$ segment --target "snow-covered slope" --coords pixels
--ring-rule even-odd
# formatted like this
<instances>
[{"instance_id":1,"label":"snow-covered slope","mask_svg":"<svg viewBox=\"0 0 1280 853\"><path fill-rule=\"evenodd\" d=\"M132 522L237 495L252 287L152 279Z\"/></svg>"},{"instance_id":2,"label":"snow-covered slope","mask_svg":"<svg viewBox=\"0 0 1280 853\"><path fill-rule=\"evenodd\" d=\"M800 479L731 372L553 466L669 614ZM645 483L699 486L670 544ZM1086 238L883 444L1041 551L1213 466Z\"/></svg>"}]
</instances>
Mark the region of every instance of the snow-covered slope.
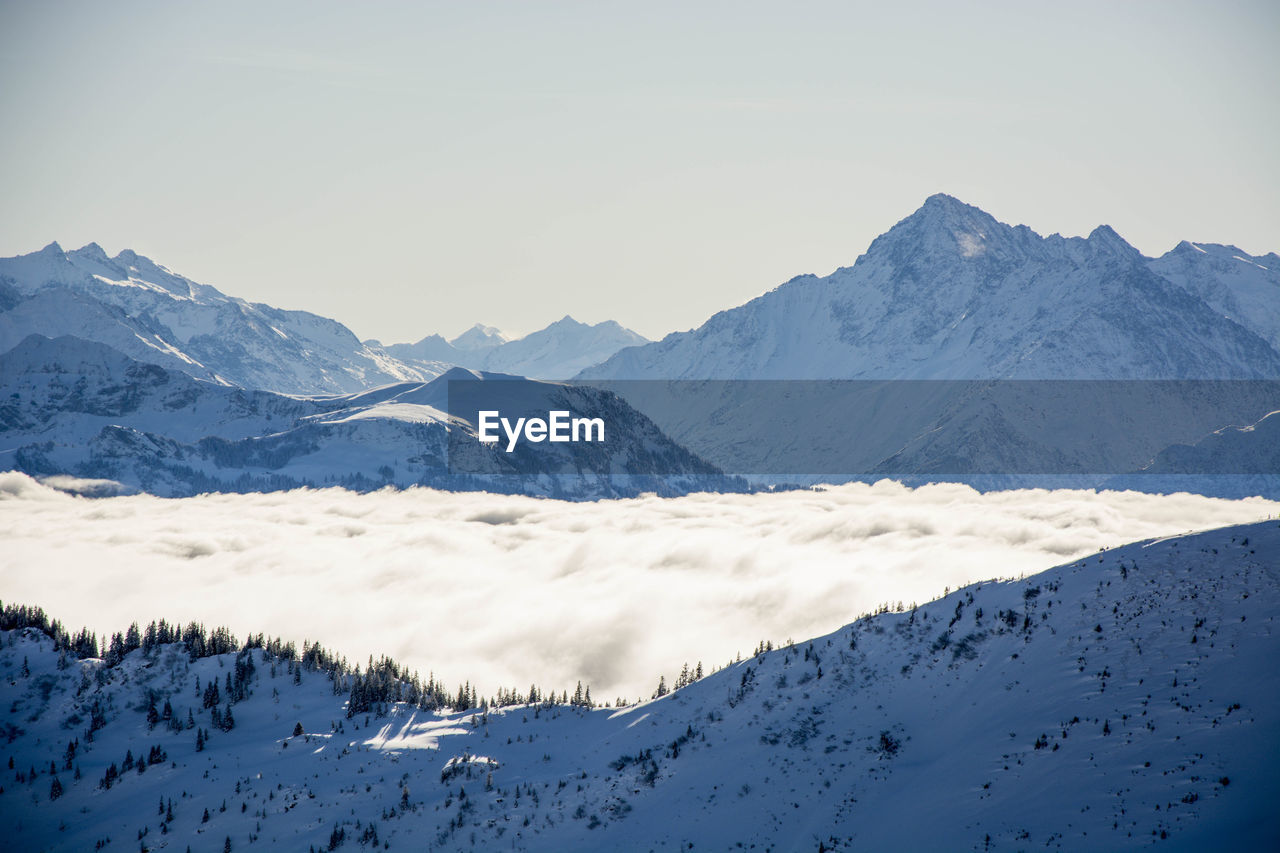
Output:
<instances>
[{"instance_id":1,"label":"snow-covered slope","mask_svg":"<svg viewBox=\"0 0 1280 853\"><path fill-rule=\"evenodd\" d=\"M1111 228L1102 225L1086 238L1042 237L1025 226L1012 227L947 195L934 195L913 214L876 239L855 264L824 277L800 276L741 306L717 314L697 329L624 351L581 374L581 378L872 379L1280 378L1280 353L1265 338L1224 316L1199 296L1163 278Z\"/></svg>"},{"instance_id":2,"label":"snow-covered slope","mask_svg":"<svg viewBox=\"0 0 1280 853\"><path fill-rule=\"evenodd\" d=\"M1117 548L1020 581L978 583L931 603L866 617L830 635L739 661L652 702L609 710L547 703L439 710L440 693L400 683L382 662L357 679L311 646L304 656L262 640L238 656L220 639L165 645L147 641L146 631L118 639L111 663L89 657L86 639L66 636L63 650L10 609L0 650L0 696L8 738L0 810L8 844L23 850L133 849L252 850L362 849L375 843L392 850L979 850L1274 849L1280 841L1274 801L1280 790L1280 680L1273 662L1280 651L1280 523L1270 521Z\"/></svg>"},{"instance_id":3,"label":"snow-covered slope","mask_svg":"<svg viewBox=\"0 0 1280 853\"><path fill-rule=\"evenodd\" d=\"M1187 492L1233 498L1255 495L1280 495L1280 411L1273 411L1254 423L1243 426L1229 426L1215 430L1194 443L1175 443L1163 449L1137 473L1107 480L1104 487L1119 490L1130 489L1164 493Z\"/></svg>"},{"instance_id":4,"label":"snow-covered slope","mask_svg":"<svg viewBox=\"0 0 1280 853\"><path fill-rule=\"evenodd\" d=\"M95 243L67 253L54 242L39 252L0 260L0 352L9 349L32 333L52 338L69 335L105 343L130 357L183 371L196 377L249 388L301 394L342 393L394 381L425 381L445 370L445 366L422 362L409 366L376 348L364 345L343 324L303 311L288 311L224 295L214 288L191 281L129 250L110 257Z\"/></svg>"},{"instance_id":5,"label":"snow-covered slope","mask_svg":"<svg viewBox=\"0 0 1280 853\"><path fill-rule=\"evenodd\" d=\"M1191 474L1211 472L1225 472L1245 475L1280 474L1280 411L1273 411L1257 422L1243 427L1229 427L1215 431L1192 446L1176 445L1165 449L1143 470L1153 473L1180 473Z\"/></svg>"},{"instance_id":6,"label":"snow-covered slope","mask_svg":"<svg viewBox=\"0 0 1280 853\"><path fill-rule=\"evenodd\" d=\"M132 359L102 344L66 337L53 340L33 335L0 358L0 438L0 469L16 469L38 476L63 475L112 480L159 495L177 496L209 491L255 491L326 485L366 489L387 485L499 490L582 498L656 491L672 494L699 488L742 488L662 434L649 420L608 392L454 368L429 382L397 383L353 394L306 398L229 387ZM604 444L525 444L508 454L476 440L476 415L450 415L449 385L457 381L482 383L498 379L505 403L521 402L542 414L560 408L582 416L605 418L609 426ZM450 453L459 454L450 470Z\"/></svg>"},{"instance_id":7,"label":"snow-covered slope","mask_svg":"<svg viewBox=\"0 0 1280 853\"><path fill-rule=\"evenodd\" d=\"M104 344L72 337L50 339L34 334L0 357L0 387L6 392L0 402L0 433L13 440L21 437L63 445L87 444L104 426L127 423L135 429L164 434L178 441L192 442L209 435L238 439L270 432L293 423L296 419L328 410L326 404L312 400L244 389L191 377L184 372L134 360Z\"/></svg>"},{"instance_id":8,"label":"snow-covered slope","mask_svg":"<svg viewBox=\"0 0 1280 853\"><path fill-rule=\"evenodd\" d=\"M1195 295L1221 314L1265 339L1276 349L1280 349L1280 255L1273 253L1259 257L1251 256L1234 246L1183 241L1167 254L1148 262L1151 269Z\"/></svg>"},{"instance_id":9,"label":"snow-covered slope","mask_svg":"<svg viewBox=\"0 0 1280 853\"><path fill-rule=\"evenodd\" d=\"M542 379L561 380L571 378L585 368L600 363L624 348L648 343L647 339L613 321L606 321L593 325L581 323L568 315L544 328L519 339L507 340L492 328L478 325L451 342L438 335L432 335L412 344L395 344L383 347L388 354L411 364L423 361L446 362L470 368Z\"/></svg>"}]
</instances>

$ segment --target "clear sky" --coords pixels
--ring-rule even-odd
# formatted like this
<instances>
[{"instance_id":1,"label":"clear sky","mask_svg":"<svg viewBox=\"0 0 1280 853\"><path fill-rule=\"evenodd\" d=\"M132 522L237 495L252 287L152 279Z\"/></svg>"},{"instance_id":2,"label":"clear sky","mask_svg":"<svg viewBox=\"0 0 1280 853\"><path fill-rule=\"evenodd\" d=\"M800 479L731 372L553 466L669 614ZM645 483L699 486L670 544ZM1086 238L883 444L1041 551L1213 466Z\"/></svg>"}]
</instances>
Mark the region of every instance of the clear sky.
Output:
<instances>
[{"instance_id":1,"label":"clear sky","mask_svg":"<svg viewBox=\"0 0 1280 853\"><path fill-rule=\"evenodd\" d=\"M4 2L0 11L0 256L29 252L55 239L69 249L95 240L112 254L127 247L233 295L336 317L362 336L398 341L459 332L477 320L523 334L569 313L590 322L613 318L651 337L691 327L794 276L850 264L877 235L940 190L1043 233L1083 234L1107 222L1146 254L1165 252L1181 239L1233 243L1256 255L1280 248L1280 2L728 2L334 3Z\"/></svg>"}]
</instances>

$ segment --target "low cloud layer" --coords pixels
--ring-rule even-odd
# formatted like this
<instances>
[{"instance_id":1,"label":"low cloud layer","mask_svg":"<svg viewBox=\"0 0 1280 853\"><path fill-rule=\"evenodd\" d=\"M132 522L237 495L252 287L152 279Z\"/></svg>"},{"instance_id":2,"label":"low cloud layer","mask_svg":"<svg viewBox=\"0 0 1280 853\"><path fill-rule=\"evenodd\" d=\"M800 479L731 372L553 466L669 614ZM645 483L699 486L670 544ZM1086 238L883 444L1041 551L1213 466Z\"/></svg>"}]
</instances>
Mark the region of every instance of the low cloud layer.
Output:
<instances>
[{"instance_id":1,"label":"low cloud layer","mask_svg":"<svg viewBox=\"0 0 1280 853\"><path fill-rule=\"evenodd\" d=\"M750 651L759 640L805 639L833 630L886 601L923 602L968 582L1035 572L1090 552L1138 539L1254 521L1280 513L1280 503L1255 499L1232 501L1195 496L1036 490L980 494L965 486L944 485L910 489L888 482L780 494L714 495L574 503L477 493L453 494L421 489L360 495L337 489L169 500L142 495L91 500L50 489L21 474L0 475L0 600L39 605L70 626L109 632L156 618L228 625L240 637L259 631L297 641L317 640L356 661L384 653L453 685L468 678L485 694L534 682L547 689L590 683L596 700L648 696L662 672L670 681L685 660L711 668Z\"/></svg>"}]
</instances>

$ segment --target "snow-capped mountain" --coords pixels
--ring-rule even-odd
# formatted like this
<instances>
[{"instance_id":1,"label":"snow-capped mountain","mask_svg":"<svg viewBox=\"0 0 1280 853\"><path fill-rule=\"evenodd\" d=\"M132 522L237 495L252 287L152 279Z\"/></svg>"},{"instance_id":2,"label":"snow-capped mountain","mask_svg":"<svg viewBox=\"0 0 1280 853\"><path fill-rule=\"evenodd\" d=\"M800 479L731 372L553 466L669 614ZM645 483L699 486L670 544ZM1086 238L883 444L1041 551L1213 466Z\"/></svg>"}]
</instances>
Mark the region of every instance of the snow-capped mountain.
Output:
<instances>
[{"instance_id":1,"label":"snow-capped mountain","mask_svg":"<svg viewBox=\"0 0 1280 853\"><path fill-rule=\"evenodd\" d=\"M1116 548L1022 580L977 583L937 600L864 617L831 635L758 653L699 679L696 670L673 692L639 705L592 709L589 692L531 703L522 688L480 701L475 685L448 691L380 659L360 673L313 644L302 649L257 635L243 651L227 631L165 625L135 628L101 644L11 605L2 614L0 689L10 767L1 770L0 815L14 849L45 851L124 848L213 850L352 849L581 851L610 850L1137 850L1275 849L1280 833L1274 806L1280 738L1277 614L1280 604L1280 524L1269 521Z\"/></svg>"},{"instance_id":2,"label":"snow-capped mountain","mask_svg":"<svg viewBox=\"0 0 1280 853\"><path fill-rule=\"evenodd\" d=\"M469 352L489 350L508 342L508 338L497 328L477 323L465 332L449 342L455 349Z\"/></svg>"},{"instance_id":3,"label":"snow-capped mountain","mask_svg":"<svg viewBox=\"0 0 1280 853\"><path fill-rule=\"evenodd\" d=\"M800 276L741 306L717 314L697 329L624 351L581 374L581 378L708 379L1106 379L1280 378L1280 353L1266 338L1224 315L1195 292L1162 276L1170 264L1150 262L1106 225L1084 238L1042 237L1026 227L1005 225L977 208L940 193L875 241L854 264L824 277Z\"/></svg>"},{"instance_id":4,"label":"snow-capped mountain","mask_svg":"<svg viewBox=\"0 0 1280 853\"><path fill-rule=\"evenodd\" d=\"M588 367L601 362L625 348L649 343L648 339L610 320L592 325L581 323L567 315L543 329L489 351L483 366L486 370L550 379L569 379Z\"/></svg>"},{"instance_id":5,"label":"snow-capped mountain","mask_svg":"<svg viewBox=\"0 0 1280 853\"><path fill-rule=\"evenodd\" d=\"M442 372L447 366L422 362L409 366L378 349L364 345L343 324L303 311L287 311L225 295L213 287L193 282L134 252L124 251L111 258L95 243L69 253L54 242L39 252L0 260L0 352L11 348L32 333L54 338L68 335L104 343L135 359L182 371L200 378L247 388L299 394L344 393L394 381L424 381Z\"/></svg>"},{"instance_id":6,"label":"snow-capped mountain","mask_svg":"<svg viewBox=\"0 0 1280 853\"><path fill-rule=\"evenodd\" d=\"M606 321L593 325L581 323L567 316L520 339L508 340L491 327L477 325L451 342L438 335L432 335L412 344L395 344L381 347L389 354L410 364L416 364L421 361L450 363L469 368L542 379L561 380L571 378L582 370L605 360L624 348L649 343L647 339L613 321ZM382 346L372 340L371 345Z\"/></svg>"},{"instance_id":7,"label":"snow-capped mountain","mask_svg":"<svg viewBox=\"0 0 1280 853\"><path fill-rule=\"evenodd\" d=\"M944 476L971 474L1118 474L1140 470L1170 444L1193 444L1221 427L1250 424L1280 405L1275 382L1187 387L1188 399L1148 380L1280 380L1280 352L1272 343L1280 334L1280 285L1262 259L1249 259L1232 248L1183 245L1161 259L1148 260L1104 225L1085 238L1042 237L1024 226L1011 227L949 196L936 195L872 244L854 265L822 278L803 275L740 307L719 313L697 329L626 350L579 376L619 392L677 440L727 471L774 476ZM771 380L856 380L845 387L756 381ZM628 383L632 380L743 380L715 383ZM1077 380L1132 380L1127 386L1081 383ZM1069 380L1067 384L1011 383L1007 380Z\"/></svg>"},{"instance_id":8,"label":"snow-capped mountain","mask_svg":"<svg viewBox=\"0 0 1280 853\"><path fill-rule=\"evenodd\" d=\"M1184 241L1164 255L1149 262L1149 268L1192 293L1225 317L1254 332L1280 351L1280 255L1273 253L1259 257L1251 256L1234 246Z\"/></svg>"},{"instance_id":9,"label":"snow-capped mountain","mask_svg":"<svg viewBox=\"0 0 1280 853\"><path fill-rule=\"evenodd\" d=\"M224 385L305 395L357 393L383 384L426 383L456 363L481 372L559 380L576 373L588 381L710 379L753 381L678 389L608 385L673 439L724 471L773 477L926 476L972 473L1084 473L1107 477L1142 470L1168 446L1193 445L1219 429L1249 425L1280 406L1280 398L1262 384L1216 393L1137 412L1137 422L1093 398L1051 420L1034 400L1014 395L1014 410L993 404L1001 393L958 384L922 396L913 389L889 391L925 406L914 412L811 393L813 388L772 388L759 379L916 380L1280 380L1280 286L1274 255L1253 258L1232 247L1183 243L1160 259L1145 258L1104 225L1085 238L1041 237L1024 226L1012 227L946 195L936 195L871 245L855 264L824 277L802 276L693 330L652 343L610 321L591 326L568 317L516 341L480 324L450 341L434 335L412 344L361 343L336 321L233 299L126 251L110 259L96 244L68 253L54 245L34 254L0 260L0 351L34 333L98 341L135 360ZM407 426L391 427L374 470L397 469ZM184 444L184 426L165 427L158 412L138 430ZM108 457L147 443L117 435ZM1034 456L1060 459L1055 468L1021 467ZM809 454L798 467L786 467L787 449ZM289 454L312 445L289 430ZM262 438L280 431L258 424L250 432ZM858 456L829 461L827 447ZM36 456L28 454L24 470L43 470ZM297 481L327 482L311 470ZM422 482L417 472L388 481ZM40 419L25 400L25 417Z\"/></svg>"},{"instance_id":10,"label":"snow-capped mountain","mask_svg":"<svg viewBox=\"0 0 1280 853\"><path fill-rule=\"evenodd\" d=\"M649 420L609 392L453 368L429 382L396 383L353 394L306 398L231 387L132 359L102 344L68 337L52 340L34 335L0 357L0 386L10 393L0 401L1 466L37 475L66 475L115 481L168 497L210 491L257 491L336 484L358 489L413 485L520 492L582 498L697 489L742 488L665 436ZM608 430L604 443L522 445L510 454L479 444L475 414L450 414L450 383L497 381L501 398L545 413L555 408L607 420Z\"/></svg>"},{"instance_id":11,"label":"snow-capped mountain","mask_svg":"<svg viewBox=\"0 0 1280 853\"><path fill-rule=\"evenodd\" d=\"M393 357L409 363L418 362L437 362L467 366L459 364L459 358L465 357L463 351L454 347L451 342L437 334L432 334L412 344L405 343L386 345L375 339L364 341L366 346L383 350Z\"/></svg>"}]
</instances>

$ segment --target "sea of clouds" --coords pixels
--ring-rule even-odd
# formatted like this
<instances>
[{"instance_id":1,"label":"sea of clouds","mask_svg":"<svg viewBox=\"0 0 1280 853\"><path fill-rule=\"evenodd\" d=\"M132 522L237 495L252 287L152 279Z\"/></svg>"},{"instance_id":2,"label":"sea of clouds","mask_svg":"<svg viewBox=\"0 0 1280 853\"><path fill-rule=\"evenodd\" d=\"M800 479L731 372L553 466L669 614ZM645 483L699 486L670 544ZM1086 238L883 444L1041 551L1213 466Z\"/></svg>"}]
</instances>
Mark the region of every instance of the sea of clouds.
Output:
<instances>
[{"instance_id":1,"label":"sea of clouds","mask_svg":"<svg viewBox=\"0 0 1280 853\"><path fill-rule=\"evenodd\" d=\"M487 696L503 687L558 689L588 682L597 701L650 695L661 672L670 682L684 661L709 669L752 651L758 641L802 640L831 631L885 602L924 602L971 581L1029 574L1123 542L1258 520L1280 513L1280 503L1256 499L1234 501L1193 496L1029 490L981 494L963 485L939 485L910 489L888 481L773 494L688 496L577 503L481 493L447 493L424 489L358 494L338 489L167 499L144 495L86 499L12 472L0 474L0 601L39 605L71 627L106 632L159 618L227 625L240 637L258 631L296 641L317 640L355 661L385 653L452 686L469 678Z\"/></svg>"}]
</instances>

